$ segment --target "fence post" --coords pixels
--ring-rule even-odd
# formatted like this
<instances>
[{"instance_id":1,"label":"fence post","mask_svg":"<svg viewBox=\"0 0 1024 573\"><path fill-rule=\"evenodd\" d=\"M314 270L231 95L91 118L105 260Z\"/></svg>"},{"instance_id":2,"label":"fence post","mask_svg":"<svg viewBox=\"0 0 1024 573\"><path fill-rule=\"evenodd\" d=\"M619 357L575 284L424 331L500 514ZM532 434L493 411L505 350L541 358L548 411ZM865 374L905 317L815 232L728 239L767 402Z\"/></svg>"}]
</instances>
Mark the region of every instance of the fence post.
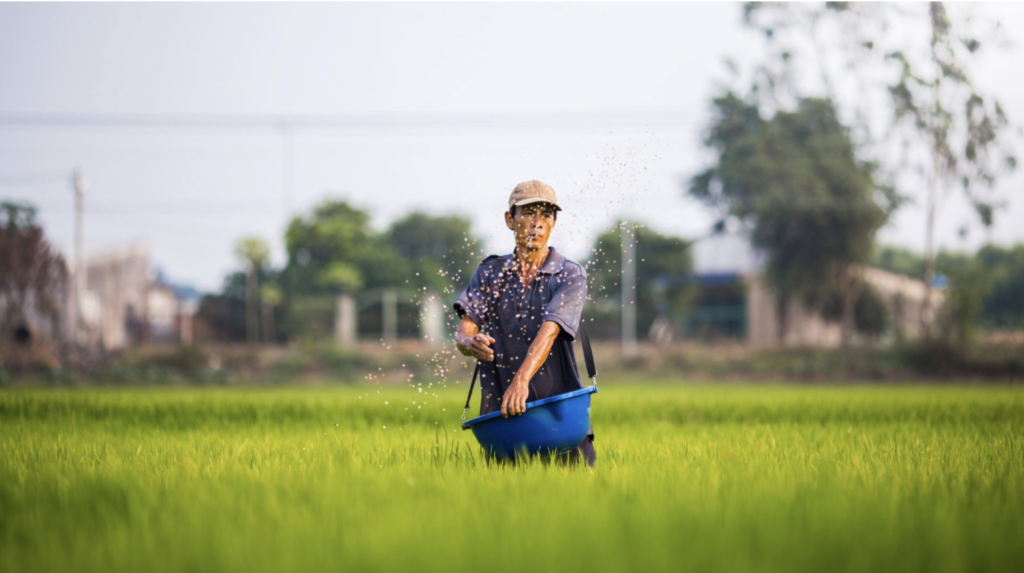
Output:
<instances>
[{"instance_id":1,"label":"fence post","mask_svg":"<svg viewBox=\"0 0 1024 573\"><path fill-rule=\"evenodd\" d=\"M421 300L421 312L420 333L423 344L428 348L435 349L441 346L444 336L443 328L444 324L443 310L440 298L437 294L428 292L424 294Z\"/></svg>"},{"instance_id":2,"label":"fence post","mask_svg":"<svg viewBox=\"0 0 1024 573\"><path fill-rule=\"evenodd\" d=\"M339 345L345 348L350 348L354 347L357 341L356 314L356 308L355 301L351 295L347 294L342 294L337 297L335 323L335 338Z\"/></svg>"},{"instance_id":3,"label":"fence post","mask_svg":"<svg viewBox=\"0 0 1024 573\"><path fill-rule=\"evenodd\" d=\"M189 300L181 302L179 308L180 323L179 321L180 339L180 343L186 346L191 346L194 342L194 327L195 315L198 309L198 303L194 300Z\"/></svg>"}]
</instances>

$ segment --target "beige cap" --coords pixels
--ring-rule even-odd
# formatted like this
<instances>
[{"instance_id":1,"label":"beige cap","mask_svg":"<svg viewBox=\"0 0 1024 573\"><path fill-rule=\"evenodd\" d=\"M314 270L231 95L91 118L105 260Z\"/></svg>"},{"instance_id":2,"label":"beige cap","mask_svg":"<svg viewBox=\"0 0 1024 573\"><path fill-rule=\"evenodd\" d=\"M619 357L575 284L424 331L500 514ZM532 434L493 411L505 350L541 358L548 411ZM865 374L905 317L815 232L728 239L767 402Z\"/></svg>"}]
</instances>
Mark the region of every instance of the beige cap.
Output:
<instances>
[{"instance_id":1,"label":"beige cap","mask_svg":"<svg viewBox=\"0 0 1024 573\"><path fill-rule=\"evenodd\" d=\"M525 205L544 202L552 204L558 210L562 210L558 203L554 192L552 188L546 184L538 180L530 180L517 185L511 194L509 200L509 207Z\"/></svg>"}]
</instances>

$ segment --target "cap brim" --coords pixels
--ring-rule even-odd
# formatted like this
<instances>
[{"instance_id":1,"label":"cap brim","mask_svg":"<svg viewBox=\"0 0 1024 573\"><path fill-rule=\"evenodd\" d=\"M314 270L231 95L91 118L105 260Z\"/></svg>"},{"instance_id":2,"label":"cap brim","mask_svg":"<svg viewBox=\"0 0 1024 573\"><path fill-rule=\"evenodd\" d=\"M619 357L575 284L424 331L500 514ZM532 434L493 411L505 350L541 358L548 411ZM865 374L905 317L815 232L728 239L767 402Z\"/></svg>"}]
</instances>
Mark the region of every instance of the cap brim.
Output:
<instances>
[{"instance_id":1,"label":"cap brim","mask_svg":"<svg viewBox=\"0 0 1024 573\"><path fill-rule=\"evenodd\" d=\"M552 205L556 210L561 211L562 209L558 204L550 201L546 199L538 197L529 198L523 199L512 204L511 206L516 206L516 207L539 203L546 203Z\"/></svg>"}]
</instances>

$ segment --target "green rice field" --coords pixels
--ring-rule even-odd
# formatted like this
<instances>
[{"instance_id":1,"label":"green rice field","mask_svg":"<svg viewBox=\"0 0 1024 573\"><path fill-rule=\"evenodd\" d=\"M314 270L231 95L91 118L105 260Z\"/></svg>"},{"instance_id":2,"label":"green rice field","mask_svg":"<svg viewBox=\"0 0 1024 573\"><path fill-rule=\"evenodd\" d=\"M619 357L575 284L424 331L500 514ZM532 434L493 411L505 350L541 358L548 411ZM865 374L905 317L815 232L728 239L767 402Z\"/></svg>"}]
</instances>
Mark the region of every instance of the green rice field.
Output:
<instances>
[{"instance_id":1,"label":"green rice field","mask_svg":"<svg viewBox=\"0 0 1024 573\"><path fill-rule=\"evenodd\" d=\"M471 434L458 429L464 384L441 390L368 386L270 389L10 390L0 391L0 571L569 571L1019 571L1024 565L1024 389L1010 386L852 386L636 385L608 380L593 400L598 465L594 470L540 463L487 467Z\"/></svg>"}]
</instances>

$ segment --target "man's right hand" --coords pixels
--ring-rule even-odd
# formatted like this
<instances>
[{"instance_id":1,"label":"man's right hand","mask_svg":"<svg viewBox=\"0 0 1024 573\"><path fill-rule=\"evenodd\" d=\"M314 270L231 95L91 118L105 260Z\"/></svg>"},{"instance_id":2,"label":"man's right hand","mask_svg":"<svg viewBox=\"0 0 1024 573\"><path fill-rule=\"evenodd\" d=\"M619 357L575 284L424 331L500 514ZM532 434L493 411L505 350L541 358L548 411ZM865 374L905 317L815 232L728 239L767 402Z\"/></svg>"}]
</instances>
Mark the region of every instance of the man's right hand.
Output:
<instances>
[{"instance_id":1,"label":"man's right hand","mask_svg":"<svg viewBox=\"0 0 1024 573\"><path fill-rule=\"evenodd\" d=\"M494 361L494 352L491 346L495 341L491 336L482 333L478 333L472 336L461 336L457 337L457 347L463 355L476 357L478 359L484 361Z\"/></svg>"},{"instance_id":2,"label":"man's right hand","mask_svg":"<svg viewBox=\"0 0 1024 573\"><path fill-rule=\"evenodd\" d=\"M465 356L471 356L483 361L494 361L494 352L491 346L495 341L493 338L483 333L479 333L479 326L467 317L464 316L458 329L456 335L456 345L458 350Z\"/></svg>"}]
</instances>

